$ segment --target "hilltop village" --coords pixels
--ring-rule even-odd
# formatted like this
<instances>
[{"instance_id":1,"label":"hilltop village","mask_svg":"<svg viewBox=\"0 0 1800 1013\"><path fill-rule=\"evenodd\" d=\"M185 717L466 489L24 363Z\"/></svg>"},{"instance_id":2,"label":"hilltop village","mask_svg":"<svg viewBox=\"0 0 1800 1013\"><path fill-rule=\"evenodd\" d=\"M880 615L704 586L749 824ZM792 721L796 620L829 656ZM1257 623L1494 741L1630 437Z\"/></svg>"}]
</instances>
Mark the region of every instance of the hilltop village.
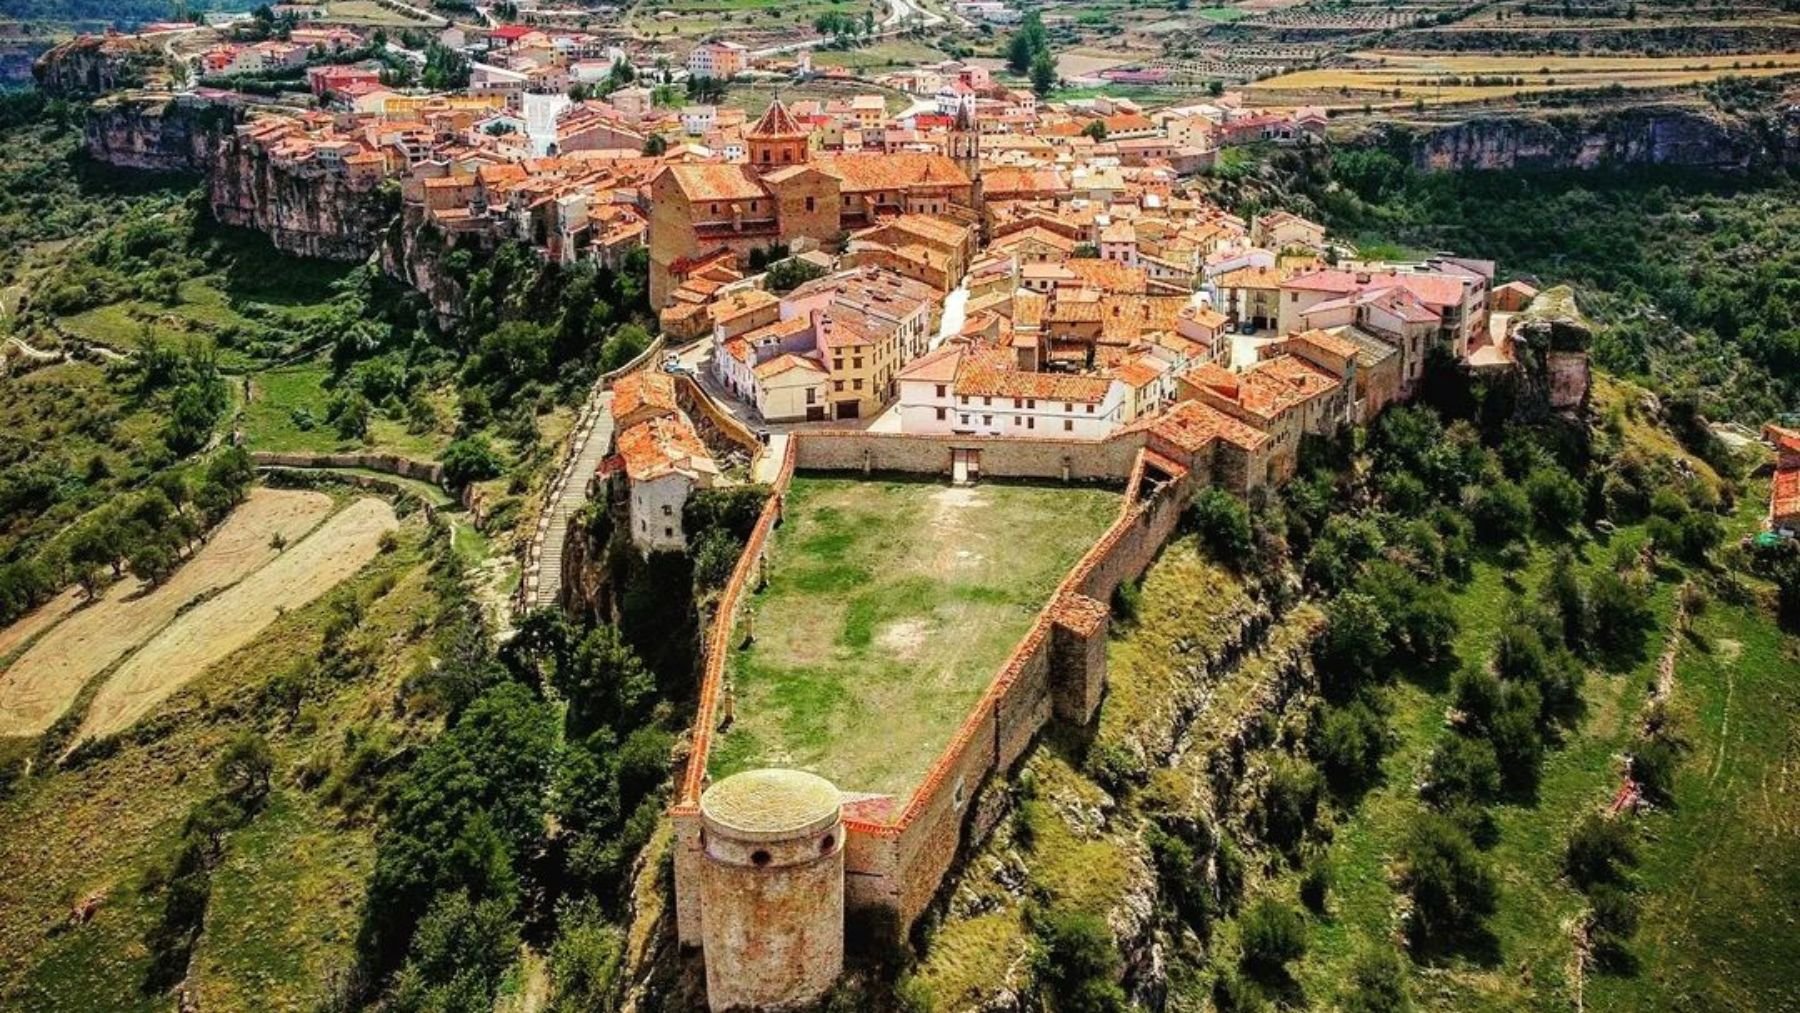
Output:
<instances>
[{"instance_id":1,"label":"hilltop village","mask_svg":"<svg viewBox=\"0 0 1800 1013\"><path fill-rule=\"evenodd\" d=\"M1384 420L1407 419L1489 463L1390 511L1439 550L1504 462L1543 480L1565 536L1578 519L1598 532L1621 483L1577 483L1527 438L1488 448L1413 406L1449 389L1498 391L1484 425L1572 432L1646 422L1589 374L1590 330L1569 286L1506 279L1495 262L1443 250L1369 254L1306 209L1221 187L1241 149L1322 155L1330 116L1317 105L1272 106L1224 85L1159 108L1102 93L1081 97L959 58L853 71L816 63L812 47L703 38L685 47L543 17L387 31L329 22L320 3L286 3L259 14L76 39L38 65L44 90L87 100L86 155L111 167L198 173L212 219L263 233L281 253L339 262L400 290L418 335L441 336L509 301L514 326L550 303L519 278L582 278L604 293L559 323L565 379L460 392L433 373L454 424L406 432L426 456L268 451L232 434L263 474L419 494L453 554L489 551L448 515L502 516L504 564L479 567L498 633L494 669L521 665L546 707L567 709L554 748L590 764L539 792L569 810L531 811L518 857L568 863L629 897L602 1006L633 988L644 1009L812 1009L859 976L856 950L896 949L992 899L946 911L981 847L1031 833L1023 769L1055 731L1098 734L1141 582L1209 502L1249 516L1318 477L1322 447L1360 455ZM1364 601L1376 574L1404 576L1363 523L1365 583L1319 583L1297 566L1254 585L1227 560L1183 590L1229 598L1202 653L1188 630L1158 649L1186 676L1255 655L1267 697L1247 697L1233 749L1257 734L1297 746L1310 733L1276 695L1297 694L1333 597ZM1800 431L1771 425L1770 540L1800 529ZM1216 857L1183 852L1172 877L1204 882L1234 859L1201 823L1169 821ZM445 934L408 911L386 957L397 990L417 983L392 966ZM531 436L504 472L482 425L523 414ZM1607 759L1604 788L1637 805L1638 768ZM1544 507L1515 474L1516 544ZM1012 25L1018 11L984 0L954 5L961 17ZM643 341L607 362L597 343L630 327ZM1195 675L1181 718L1206 710L1213 687ZM1367 750L1379 765L1386 717L1370 710ZM318 421L296 407L274 423L310 433ZM636 657L669 646L675 678ZM468 354L513 369L500 340ZM593 681L573 689L556 678L582 664ZM653 634L620 639L630 609ZM600 917L556 897L557 917ZM486 510L482 481L515 511ZM1656 560L1617 552L1632 575ZM1179 764L1174 717L1163 761Z\"/></svg>"}]
</instances>

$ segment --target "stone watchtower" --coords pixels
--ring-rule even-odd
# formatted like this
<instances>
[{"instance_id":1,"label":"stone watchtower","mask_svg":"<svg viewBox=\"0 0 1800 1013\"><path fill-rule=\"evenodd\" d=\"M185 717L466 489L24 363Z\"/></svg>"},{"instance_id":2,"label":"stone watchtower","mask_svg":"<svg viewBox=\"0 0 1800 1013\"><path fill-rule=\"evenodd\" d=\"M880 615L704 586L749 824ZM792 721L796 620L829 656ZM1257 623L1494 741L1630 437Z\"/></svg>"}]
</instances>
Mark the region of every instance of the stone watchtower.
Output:
<instances>
[{"instance_id":1,"label":"stone watchtower","mask_svg":"<svg viewBox=\"0 0 1800 1013\"><path fill-rule=\"evenodd\" d=\"M700 799L700 905L709 1007L716 1011L748 1008L766 1010L804 1006L828 992L842 971L844 943L844 837L839 790L826 779L795 770L765 769L737 773L710 786Z\"/></svg>"}]
</instances>

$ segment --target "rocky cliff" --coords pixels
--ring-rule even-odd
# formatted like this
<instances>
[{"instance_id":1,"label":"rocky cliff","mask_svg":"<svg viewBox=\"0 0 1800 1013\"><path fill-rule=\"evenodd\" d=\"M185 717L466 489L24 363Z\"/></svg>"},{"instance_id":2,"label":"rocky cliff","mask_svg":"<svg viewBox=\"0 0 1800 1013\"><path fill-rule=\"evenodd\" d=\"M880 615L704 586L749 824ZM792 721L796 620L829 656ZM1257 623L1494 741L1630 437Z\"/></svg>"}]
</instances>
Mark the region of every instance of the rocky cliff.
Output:
<instances>
[{"instance_id":1,"label":"rocky cliff","mask_svg":"<svg viewBox=\"0 0 1800 1013\"><path fill-rule=\"evenodd\" d=\"M73 98L97 96L114 90L153 85L167 76L161 52L153 44L129 37L109 36L81 36L45 51L37 60L32 71L40 89L53 97Z\"/></svg>"},{"instance_id":2,"label":"rocky cliff","mask_svg":"<svg viewBox=\"0 0 1800 1013\"><path fill-rule=\"evenodd\" d=\"M460 318L465 294L463 285L445 262L452 251L441 232L428 219L422 207L415 204L405 204L401 213L393 219L381 237L378 252L380 266L385 274L400 280L425 296L440 326L449 328Z\"/></svg>"},{"instance_id":3,"label":"rocky cliff","mask_svg":"<svg viewBox=\"0 0 1800 1013\"><path fill-rule=\"evenodd\" d=\"M236 130L247 118L242 108L168 93L138 92L107 97L91 106L85 128L85 147L93 159L124 168L154 171L196 171L206 176L210 207L219 221L264 232L278 249L295 255L337 260L361 260L370 256L398 209L397 193L374 178L357 179L312 160L281 157L265 144Z\"/></svg>"},{"instance_id":4,"label":"rocky cliff","mask_svg":"<svg viewBox=\"0 0 1800 1013\"><path fill-rule=\"evenodd\" d=\"M1672 103L1580 113L1546 115L1524 112L1478 117L1441 125L1383 124L1373 129L1373 142L1408 154L1415 168L1427 171L1493 170L1554 170L1660 166L1738 171L1800 163L1800 114L1790 107L1755 115L1727 115L1704 105Z\"/></svg>"},{"instance_id":5,"label":"rocky cliff","mask_svg":"<svg viewBox=\"0 0 1800 1013\"><path fill-rule=\"evenodd\" d=\"M128 93L101 99L89 108L84 128L84 145L91 158L122 168L164 172L204 172L209 168L221 134L237 122L236 110L223 106L198 107L164 93Z\"/></svg>"},{"instance_id":6,"label":"rocky cliff","mask_svg":"<svg viewBox=\"0 0 1800 1013\"><path fill-rule=\"evenodd\" d=\"M398 192L375 178L358 179L307 160L280 160L254 141L236 132L221 137L207 174L210 206L219 221L262 231L281 251L300 256L349 261L367 259L375 250L380 236L398 211Z\"/></svg>"}]
</instances>

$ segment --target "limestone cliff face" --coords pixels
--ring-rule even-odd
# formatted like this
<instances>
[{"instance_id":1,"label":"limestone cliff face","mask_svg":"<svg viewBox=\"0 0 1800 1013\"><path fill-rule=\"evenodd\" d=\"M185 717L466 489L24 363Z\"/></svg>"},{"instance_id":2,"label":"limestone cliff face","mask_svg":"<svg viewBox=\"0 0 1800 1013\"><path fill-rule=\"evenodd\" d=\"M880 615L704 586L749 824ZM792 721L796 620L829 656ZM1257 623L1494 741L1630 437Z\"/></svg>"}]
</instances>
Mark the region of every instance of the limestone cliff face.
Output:
<instances>
[{"instance_id":1,"label":"limestone cliff face","mask_svg":"<svg viewBox=\"0 0 1800 1013\"><path fill-rule=\"evenodd\" d=\"M144 93L101 100L89 108L84 127L84 142L87 153L95 159L120 168L164 172L205 172L210 165L217 145L217 132L228 129L236 118L235 111L220 105L201 110L165 94Z\"/></svg>"},{"instance_id":2,"label":"limestone cliff face","mask_svg":"<svg viewBox=\"0 0 1800 1013\"><path fill-rule=\"evenodd\" d=\"M278 249L294 255L344 261L366 260L375 250L378 240L397 210L397 194L391 197L378 178L359 179L308 161L283 161L239 133L223 136L208 171L209 201L214 215L222 222L263 231Z\"/></svg>"},{"instance_id":3,"label":"limestone cliff face","mask_svg":"<svg viewBox=\"0 0 1800 1013\"><path fill-rule=\"evenodd\" d=\"M39 89L51 96L63 98L94 97L114 90L146 86L166 76L161 54L152 43L126 37L102 36L81 36L45 51L32 68Z\"/></svg>"},{"instance_id":4,"label":"limestone cliff face","mask_svg":"<svg viewBox=\"0 0 1800 1013\"><path fill-rule=\"evenodd\" d=\"M104 98L90 109L84 130L86 151L96 160L123 168L154 171L193 171L205 174L211 211L221 222L263 231L283 253L334 260L368 259L397 211L397 196L376 177L355 177L312 160L284 158L260 141L237 130L247 120L243 109L179 94L141 92Z\"/></svg>"},{"instance_id":5,"label":"limestone cliff face","mask_svg":"<svg viewBox=\"0 0 1800 1013\"><path fill-rule=\"evenodd\" d=\"M1415 168L1427 171L1497 170L1555 170L1663 166L1736 171L1800 163L1800 118L1791 109L1765 117L1735 118L1701 106L1665 105L1556 116L1521 114L1476 118L1436 127L1389 126L1378 129L1380 143L1408 151Z\"/></svg>"},{"instance_id":6,"label":"limestone cliff face","mask_svg":"<svg viewBox=\"0 0 1800 1013\"><path fill-rule=\"evenodd\" d=\"M426 297L440 326L449 327L461 317L465 291L453 272L447 269L444 260L451 251L436 228L427 219L422 207L408 203L381 236L378 254L382 270L391 277L399 279Z\"/></svg>"}]
</instances>

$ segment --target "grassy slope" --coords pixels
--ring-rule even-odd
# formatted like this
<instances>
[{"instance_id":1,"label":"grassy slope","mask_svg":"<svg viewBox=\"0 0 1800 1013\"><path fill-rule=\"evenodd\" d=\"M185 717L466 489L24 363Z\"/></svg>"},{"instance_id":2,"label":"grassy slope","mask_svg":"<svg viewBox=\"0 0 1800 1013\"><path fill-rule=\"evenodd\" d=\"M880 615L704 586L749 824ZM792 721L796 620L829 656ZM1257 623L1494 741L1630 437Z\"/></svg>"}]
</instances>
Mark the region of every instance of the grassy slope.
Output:
<instances>
[{"instance_id":1,"label":"grassy slope","mask_svg":"<svg viewBox=\"0 0 1800 1013\"><path fill-rule=\"evenodd\" d=\"M403 525L401 544L333 593L278 620L257 642L217 665L158 711L168 717L167 734L77 769L29 781L0 807L0 867L8 871L0 890L0 1006L30 1010L165 1009L169 1000L139 991L147 954L141 940L159 911L137 888L146 870L174 847L188 807L211 790L211 760L235 732L255 726L267 734L276 759L275 792L266 811L229 840L189 979L207 1006L219 1008L310 1008L321 996L325 972L347 963L372 845L368 829L293 784L296 767L315 754L335 760L350 729L385 731L397 685L425 662L435 599L426 584L419 524ZM255 691L273 674L309 663L336 600L350 593L365 601L367 612L351 641L374 652L375 675L334 686L304 707L293 727L254 716ZM64 926L71 903L96 893L105 898L85 925Z\"/></svg>"},{"instance_id":2,"label":"grassy slope","mask_svg":"<svg viewBox=\"0 0 1800 1013\"><path fill-rule=\"evenodd\" d=\"M770 555L770 584L754 598L757 644L731 659L737 698L736 722L711 761L716 776L767 762L796 763L832 778L843 788L906 795L941 750L1065 573L1116 516L1120 497L1106 490L986 483L975 489L957 489L935 482L802 477L794 482Z\"/></svg>"}]
</instances>

